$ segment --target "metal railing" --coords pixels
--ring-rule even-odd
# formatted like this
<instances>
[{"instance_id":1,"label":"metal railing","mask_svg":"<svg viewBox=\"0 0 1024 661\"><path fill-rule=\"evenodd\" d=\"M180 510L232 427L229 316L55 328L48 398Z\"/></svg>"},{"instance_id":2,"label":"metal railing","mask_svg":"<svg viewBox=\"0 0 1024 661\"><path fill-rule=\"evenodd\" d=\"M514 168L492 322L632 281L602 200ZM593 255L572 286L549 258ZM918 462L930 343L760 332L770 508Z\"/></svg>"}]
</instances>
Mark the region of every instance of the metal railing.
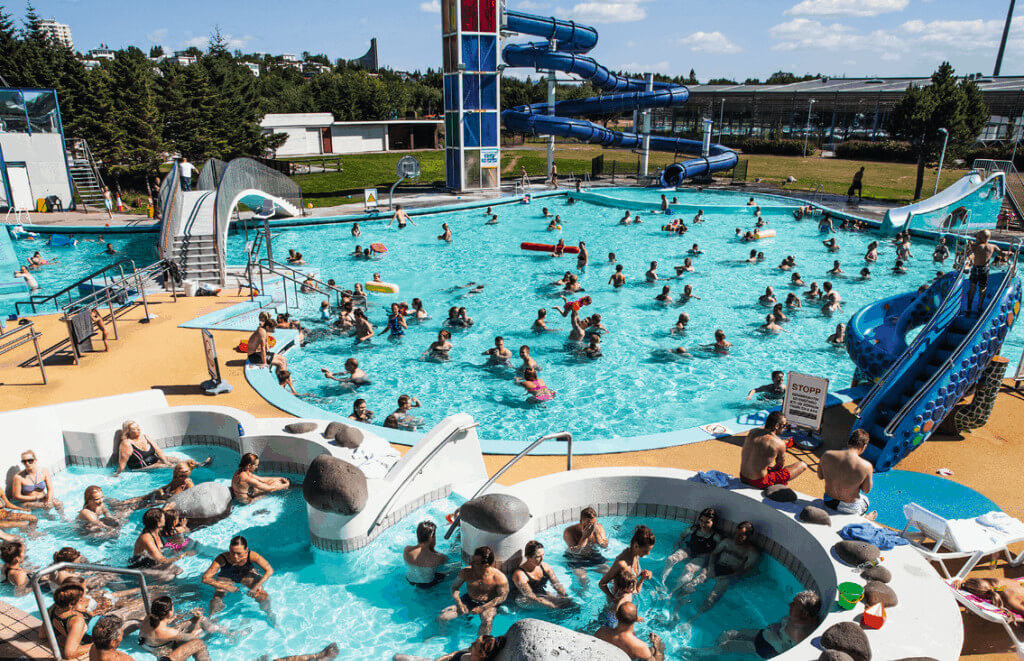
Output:
<instances>
[{"instance_id":1,"label":"metal railing","mask_svg":"<svg viewBox=\"0 0 1024 661\"><path fill-rule=\"evenodd\" d=\"M0 332L0 355L4 354L31 340L33 342L37 361L43 378L43 385L47 385L48 382L38 342L38 339L42 334L35 331L33 322L30 322L26 324L17 326L11 330Z\"/></svg>"},{"instance_id":2,"label":"metal railing","mask_svg":"<svg viewBox=\"0 0 1024 661\"><path fill-rule=\"evenodd\" d=\"M931 388L939 381L970 346L984 325L988 323L992 311L998 304L1014 279L1020 250L1022 242L1018 240L1012 261L999 288L995 293L976 323L961 342L950 354L940 367L934 371L933 375L897 413L884 430L885 436L891 436L898 425L924 397Z\"/></svg>"},{"instance_id":3,"label":"metal railing","mask_svg":"<svg viewBox=\"0 0 1024 661\"><path fill-rule=\"evenodd\" d=\"M931 318L925 325L907 348L876 382L866 395L861 399L854 411L855 418L859 420L864 410L882 390L890 377L900 371L907 361L916 356L917 350L931 332L941 321L940 317L944 318L948 310L958 311L960 303L959 297L962 290L962 283L967 272L966 261L960 268L949 289ZM955 305L948 304L955 300Z\"/></svg>"},{"instance_id":4,"label":"metal railing","mask_svg":"<svg viewBox=\"0 0 1024 661\"><path fill-rule=\"evenodd\" d=\"M473 424L457 428L452 431L427 454L406 476L391 495L372 522L367 531L367 536L371 535L376 528L386 516L394 502L405 489L412 479L421 474L425 466L458 435L478 427L480 423Z\"/></svg>"},{"instance_id":5,"label":"metal railing","mask_svg":"<svg viewBox=\"0 0 1024 661\"><path fill-rule=\"evenodd\" d=\"M469 500L477 498L491 486L508 470L521 459L545 441L558 439L567 441L567 471L572 471L572 433L564 431L544 435L537 439L510 460L487 480L473 495ZM460 514L456 514L444 538L449 539L462 520Z\"/></svg>"},{"instance_id":6,"label":"metal railing","mask_svg":"<svg viewBox=\"0 0 1024 661\"><path fill-rule=\"evenodd\" d=\"M75 569L135 576L138 580L145 610L147 618L151 613L151 607L145 575L142 571L84 563L59 562L29 574L30 583L39 611L44 630L50 647L57 661L62 661L64 657L56 636L45 605L42 591L39 585L40 579L49 574L65 569Z\"/></svg>"},{"instance_id":7,"label":"metal railing","mask_svg":"<svg viewBox=\"0 0 1024 661\"><path fill-rule=\"evenodd\" d=\"M986 173L1002 172L1004 176L1005 193L1004 197L1010 204L1019 219L1024 220L1024 212L1022 212L1021 204L1024 200L1024 182L1012 161L985 159L976 159L972 164L972 169L980 170Z\"/></svg>"},{"instance_id":8,"label":"metal railing","mask_svg":"<svg viewBox=\"0 0 1024 661\"><path fill-rule=\"evenodd\" d=\"M250 286L250 301L254 296L253 291L252 270L258 271L260 282L260 291L264 293L264 274L267 273L279 276L286 282L292 283L297 307L299 307L298 298L301 286L308 280L315 284L319 292L336 296L336 306L340 306L344 291L334 285L329 284L307 273L288 265L267 258L263 258L251 263L252 267L249 274ZM282 283L282 290L286 311L289 308L286 285Z\"/></svg>"},{"instance_id":9,"label":"metal railing","mask_svg":"<svg viewBox=\"0 0 1024 661\"><path fill-rule=\"evenodd\" d=\"M103 276L105 288L111 282L108 272L117 269L120 280L125 277L124 266L129 265L134 272L135 266L134 261L129 259L123 259L104 267L78 280L55 293L46 295L30 295L29 300L16 302L15 307L16 313L20 315L22 306L31 306L32 313L38 312L37 307L52 302L58 311L62 306L58 300L67 293L71 299L70 294L78 290L79 285L85 284L98 277Z\"/></svg>"}]
</instances>

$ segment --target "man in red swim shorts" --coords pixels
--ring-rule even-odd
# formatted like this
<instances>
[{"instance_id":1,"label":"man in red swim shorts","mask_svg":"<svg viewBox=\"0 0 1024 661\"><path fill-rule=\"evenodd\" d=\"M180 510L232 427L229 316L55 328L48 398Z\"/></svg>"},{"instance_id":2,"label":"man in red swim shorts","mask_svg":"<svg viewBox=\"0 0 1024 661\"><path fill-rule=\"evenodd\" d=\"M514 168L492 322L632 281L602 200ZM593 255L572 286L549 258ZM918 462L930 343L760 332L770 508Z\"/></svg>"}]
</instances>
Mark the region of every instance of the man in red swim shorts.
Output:
<instances>
[{"instance_id":1,"label":"man in red swim shorts","mask_svg":"<svg viewBox=\"0 0 1024 661\"><path fill-rule=\"evenodd\" d=\"M773 411L768 415L764 427L751 430L744 441L741 453L740 479L744 484L762 489L775 485L784 485L807 469L806 463L799 461L785 466L787 443L779 437L789 423L780 411Z\"/></svg>"}]
</instances>

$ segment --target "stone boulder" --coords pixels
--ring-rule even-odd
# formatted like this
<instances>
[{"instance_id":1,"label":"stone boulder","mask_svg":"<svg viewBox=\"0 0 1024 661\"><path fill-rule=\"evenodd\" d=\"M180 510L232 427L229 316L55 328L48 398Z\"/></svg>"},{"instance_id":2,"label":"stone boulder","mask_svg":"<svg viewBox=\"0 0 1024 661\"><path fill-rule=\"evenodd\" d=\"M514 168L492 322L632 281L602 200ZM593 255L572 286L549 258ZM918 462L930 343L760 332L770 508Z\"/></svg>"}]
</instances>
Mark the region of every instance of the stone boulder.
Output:
<instances>
[{"instance_id":1,"label":"stone boulder","mask_svg":"<svg viewBox=\"0 0 1024 661\"><path fill-rule=\"evenodd\" d=\"M365 436L363 431L355 427L349 426L342 426L335 434L332 443L339 446L350 449L357 449L362 443Z\"/></svg>"},{"instance_id":2,"label":"stone boulder","mask_svg":"<svg viewBox=\"0 0 1024 661\"><path fill-rule=\"evenodd\" d=\"M865 586L863 600L866 605L870 606L880 602L887 609L898 605L898 598L894 590L885 583L875 580L869 580Z\"/></svg>"},{"instance_id":3,"label":"stone boulder","mask_svg":"<svg viewBox=\"0 0 1024 661\"><path fill-rule=\"evenodd\" d=\"M531 515L525 502L514 496L503 494L488 494L466 502L460 509L460 516L463 521L482 531L499 534L509 535L518 531L529 522Z\"/></svg>"},{"instance_id":4,"label":"stone boulder","mask_svg":"<svg viewBox=\"0 0 1024 661\"><path fill-rule=\"evenodd\" d=\"M860 626L851 621L844 621L831 626L822 634L820 643L823 649L846 653L853 661L871 661L872 655L868 638Z\"/></svg>"},{"instance_id":5,"label":"stone boulder","mask_svg":"<svg viewBox=\"0 0 1024 661\"><path fill-rule=\"evenodd\" d=\"M173 496L169 500L177 510L189 519L190 526L205 525L216 522L230 514L233 499L228 485L212 482L203 482Z\"/></svg>"},{"instance_id":6,"label":"stone boulder","mask_svg":"<svg viewBox=\"0 0 1024 661\"><path fill-rule=\"evenodd\" d=\"M866 542L848 540L844 540L835 544L833 547L837 557L843 562L849 565L856 566L868 562L876 562L880 557L880 551L877 546Z\"/></svg>"},{"instance_id":7,"label":"stone boulder","mask_svg":"<svg viewBox=\"0 0 1024 661\"><path fill-rule=\"evenodd\" d=\"M871 567L863 571L860 575L861 578L870 581L875 581L883 583L889 583L892 578L892 574L886 567L879 565L880 566Z\"/></svg>"},{"instance_id":8,"label":"stone boulder","mask_svg":"<svg viewBox=\"0 0 1024 661\"><path fill-rule=\"evenodd\" d=\"M331 439L335 438L336 434L346 426L341 423L336 421L331 421L326 427L322 434L325 439Z\"/></svg>"},{"instance_id":9,"label":"stone boulder","mask_svg":"<svg viewBox=\"0 0 1024 661\"><path fill-rule=\"evenodd\" d=\"M809 505L803 508L798 516L799 520L805 523L829 526L831 525L831 518L827 511L818 507Z\"/></svg>"},{"instance_id":10,"label":"stone boulder","mask_svg":"<svg viewBox=\"0 0 1024 661\"><path fill-rule=\"evenodd\" d=\"M844 652L836 650L826 650L819 656L818 661L853 661L852 657Z\"/></svg>"},{"instance_id":11,"label":"stone boulder","mask_svg":"<svg viewBox=\"0 0 1024 661\"><path fill-rule=\"evenodd\" d=\"M365 505L368 497L367 481L364 473L357 467L343 460L323 453L314 459L307 470L303 483L303 496L306 502L317 510L345 515L351 515L359 513Z\"/></svg>"},{"instance_id":12,"label":"stone boulder","mask_svg":"<svg viewBox=\"0 0 1024 661\"><path fill-rule=\"evenodd\" d=\"M769 499L778 502L796 502L797 498L797 494L793 490L786 486L782 485L772 485L763 491L763 495Z\"/></svg>"},{"instance_id":13,"label":"stone boulder","mask_svg":"<svg viewBox=\"0 0 1024 661\"><path fill-rule=\"evenodd\" d=\"M629 661L629 656L617 648L596 638L547 622L530 618L516 621L506 632L506 643L494 659L498 661L549 661L555 659L559 661Z\"/></svg>"},{"instance_id":14,"label":"stone boulder","mask_svg":"<svg viewBox=\"0 0 1024 661\"><path fill-rule=\"evenodd\" d=\"M284 431L291 434L305 434L316 430L318 426L316 422L296 422L285 425Z\"/></svg>"}]
</instances>

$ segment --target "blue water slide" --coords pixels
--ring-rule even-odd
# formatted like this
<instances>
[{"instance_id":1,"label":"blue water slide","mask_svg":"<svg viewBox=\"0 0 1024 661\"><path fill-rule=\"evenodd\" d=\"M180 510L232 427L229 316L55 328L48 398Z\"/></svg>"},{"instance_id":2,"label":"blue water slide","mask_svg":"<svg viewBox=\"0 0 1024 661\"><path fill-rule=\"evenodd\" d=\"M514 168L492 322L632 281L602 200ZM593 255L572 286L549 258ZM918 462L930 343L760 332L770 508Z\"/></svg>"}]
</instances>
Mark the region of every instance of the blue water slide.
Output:
<instances>
[{"instance_id":1,"label":"blue water slide","mask_svg":"<svg viewBox=\"0 0 1024 661\"><path fill-rule=\"evenodd\" d=\"M1021 289L1015 260L1008 271L993 273L989 278L981 313L976 299L970 311L964 309L968 284L965 270L948 273L921 292L906 293L879 300L858 311L848 323L847 350L856 365L859 376L873 382L873 387L859 403L854 429L865 429L872 439L863 456L879 471L889 470L930 436L975 383L990 360L997 355L1020 309ZM914 329L920 329L908 344L907 337Z\"/></svg>"},{"instance_id":2,"label":"blue water slide","mask_svg":"<svg viewBox=\"0 0 1024 661\"><path fill-rule=\"evenodd\" d=\"M582 99L557 102L551 115L547 103L520 106L502 112L504 127L520 132L565 137L603 146L636 149L642 147L643 136L636 133L612 131L592 122L570 117L575 115L606 114L680 105L689 99L687 87L656 81L653 91L647 91L647 81L619 76L586 55L597 43L598 35L594 28L570 21L510 11L505 11L506 27L510 31L557 40L557 50L552 51L547 41L505 45L502 58L509 66L560 71L577 75L610 94ZM711 144L708 157L699 157L670 165L661 173L662 186L676 186L689 178L732 168L737 162L737 153L721 145ZM702 142L693 140L650 136L650 148L658 151L702 153Z\"/></svg>"}]
</instances>

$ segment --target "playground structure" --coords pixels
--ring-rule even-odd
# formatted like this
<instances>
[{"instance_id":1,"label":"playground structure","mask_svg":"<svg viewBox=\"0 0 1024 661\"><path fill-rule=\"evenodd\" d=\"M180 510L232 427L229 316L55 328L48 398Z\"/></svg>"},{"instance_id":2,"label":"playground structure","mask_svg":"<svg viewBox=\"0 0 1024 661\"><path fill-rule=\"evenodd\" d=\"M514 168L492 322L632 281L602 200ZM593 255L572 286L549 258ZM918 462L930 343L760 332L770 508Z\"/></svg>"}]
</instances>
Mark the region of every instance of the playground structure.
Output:
<instances>
[{"instance_id":1,"label":"playground structure","mask_svg":"<svg viewBox=\"0 0 1024 661\"><path fill-rule=\"evenodd\" d=\"M990 365L997 359L1004 340L1020 311L1021 283L1017 273L1017 254L1017 250L1006 272L991 274L982 301L974 300L970 309L966 309L967 267L948 273L922 292L910 292L879 300L859 310L848 324L847 349L861 376L875 384L859 404L853 429L863 429L869 433L871 441L863 456L879 471L887 471L925 441L956 408L963 397L977 384L984 386ZM974 413L986 414L983 395L976 410L966 411L967 418ZM965 419L952 421L961 429L978 421ZM908 332L920 326L920 331L909 345L906 339Z\"/></svg>"},{"instance_id":2,"label":"playground structure","mask_svg":"<svg viewBox=\"0 0 1024 661\"><path fill-rule=\"evenodd\" d=\"M1006 193L1006 176L1001 172L986 174L978 170L972 171L934 196L906 206L890 209L886 212L882 225L883 232L894 233L902 230L953 231L992 229L996 227L996 221Z\"/></svg>"}]
</instances>

